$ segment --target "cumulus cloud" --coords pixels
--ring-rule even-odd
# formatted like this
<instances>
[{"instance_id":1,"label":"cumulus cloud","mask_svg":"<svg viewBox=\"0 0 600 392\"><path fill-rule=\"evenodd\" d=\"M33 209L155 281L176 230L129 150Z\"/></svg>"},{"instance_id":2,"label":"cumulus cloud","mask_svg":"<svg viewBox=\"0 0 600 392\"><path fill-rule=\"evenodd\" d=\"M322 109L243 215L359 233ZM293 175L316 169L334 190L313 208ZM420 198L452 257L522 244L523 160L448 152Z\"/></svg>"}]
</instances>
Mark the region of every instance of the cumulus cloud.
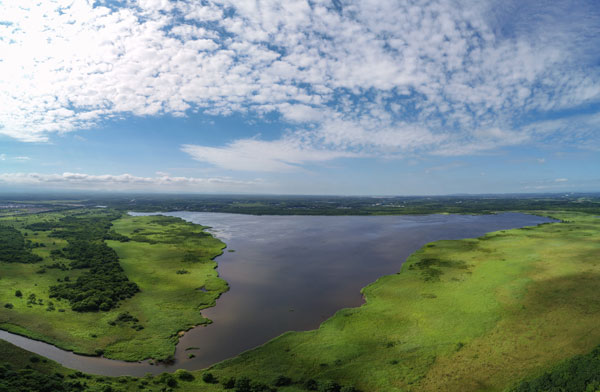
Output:
<instances>
[{"instance_id":1,"label":"cumulus cloud","mask_svg":"<svg viewBox=\"0 0 600 392\"><path fill-rule=\"evenodd\" d=\"M203 192L220 191L242 191L249 187L260 185L261 180L247 181L240 181L225 177L205 178L169 176L165 173L159 173L154 177L144 177L127 174L113 175L108 174L98 175L65 172L61 174L19 173L0 173L0 184L16 186L54 187L91 190L101 189L122 190L152 190L156 189L167 190L179 190Z\"/></svg>"},{"instance_id":2,"label":"cumulus cloud","mask_svg":"<svg viewBox=\"0 0 600 392\"><path fill-rule=\"evenodd\" d=\"M223 147L183 146L194 158L228 168L244 167L270 171L290 170L305 163L349 156L382 155L397 156L417 152L451 155L474 154L507 146L553 140L576 139L568 127L526 123L529 114L570 110L600 102L600 80L598 52L600 17L593 2L543 2L441 0L424 2L394 1L259 0L254 2L225 0L193 1L157 1L143 0L123 2L54 0L35 3L7 2L0 17L0 133L25 141L44 141L51 135L88 127L106 119L124 115L147 116L167 115L182 116L194 111L220 115L245 113L256 116L277 112L299 136L268 142L245 138ZM594 128L583 128L577 131L591 133Z\"/></svg>"}]
</instances>

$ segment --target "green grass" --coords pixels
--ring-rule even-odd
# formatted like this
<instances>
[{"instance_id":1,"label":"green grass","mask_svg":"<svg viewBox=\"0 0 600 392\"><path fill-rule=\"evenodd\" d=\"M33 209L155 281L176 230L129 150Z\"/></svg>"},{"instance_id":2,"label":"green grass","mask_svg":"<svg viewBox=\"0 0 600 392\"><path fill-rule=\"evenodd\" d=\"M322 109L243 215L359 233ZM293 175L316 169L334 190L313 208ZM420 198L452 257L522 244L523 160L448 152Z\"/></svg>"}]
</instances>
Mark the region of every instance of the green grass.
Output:
<instances>
[{"instance_id":1,"label":"green grass","mask_svg":"<svg viewBox=\"0 0 600 392\"><path fill-rule=\"evenodd\" d=\"M71 310L67 302L48 298L49 287L68 275L73 282L82 270L47 269L42 275L35 272L54 262L49 256L51 250L63 248L67 242L47 236L50 232L26 230L22 227L37 221L58 219L64 214L56 213L14 218L5 218L3 222L12 224L26 234L28 239L46 244L45 248L35 248L33 252L43 257L44 262L33 264L3 263L0 278L0 328L51 343L59 347L86 354L102 353L106 357L133 361L149 358L164 359L172 355L180 333L197 325L210 322L201 315L200 310L214 305L217 298L228 289L227 283L218 277L214 258L222 253L225 244L204 232L203 227L175 218L158 216L144 217L125 216L113 222L113 227L118 233L133 237L131 242L106 241L117 252L126 275L140 287L141 291L132 298L123 301L119 307L108 312L77 313ZM138 319L138 323L109 323L126 311ZM33 293L44 301L42 305L27 305L27 297ZM46 311L49 300L53 302L56 310ZM17 289L22 290L23 298L14 297ZM4 308L5 303L13 303L14 309ZM187 270L186 274L177 274L182 269ZM144 327L139 330L133 329L139 325Z\"/></svg>"}]
</instances>

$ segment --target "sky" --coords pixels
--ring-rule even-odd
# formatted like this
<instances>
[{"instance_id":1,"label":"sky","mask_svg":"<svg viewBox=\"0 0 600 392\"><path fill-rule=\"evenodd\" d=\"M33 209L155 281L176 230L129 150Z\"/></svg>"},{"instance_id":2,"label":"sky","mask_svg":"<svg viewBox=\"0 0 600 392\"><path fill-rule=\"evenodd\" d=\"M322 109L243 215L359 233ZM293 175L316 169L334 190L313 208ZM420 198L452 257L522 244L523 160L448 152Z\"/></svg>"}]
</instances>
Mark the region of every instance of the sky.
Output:
<instances>
[{"instance_id":1,"label":"sky","mask_svg":"<svg viewBox=\"0 0 600 392\"><path fill-rule=\"evenodd\" d=\"M28 1L0 0L0 191L85 190L135 192L374 195L424 195L470 193L600 192L600 3L596 0L452 0L404 1L382 0L218 0L114 0Z\"/></svg>"}]
</instances>

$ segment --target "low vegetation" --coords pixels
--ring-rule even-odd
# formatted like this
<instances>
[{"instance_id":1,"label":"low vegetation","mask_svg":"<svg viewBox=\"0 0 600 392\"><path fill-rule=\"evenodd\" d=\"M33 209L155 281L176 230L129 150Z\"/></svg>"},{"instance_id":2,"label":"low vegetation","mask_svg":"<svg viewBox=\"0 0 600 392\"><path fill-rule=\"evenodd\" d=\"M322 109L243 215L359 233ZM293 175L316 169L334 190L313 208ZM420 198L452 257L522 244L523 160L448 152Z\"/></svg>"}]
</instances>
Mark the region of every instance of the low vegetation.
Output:
<instances>
[{"instance_id":1,"label":"low vegetation","mask_svg":"<svg viewBox=\"0 0 600 392\"><path fill-rule=\"evenodd\" d=\"M10 228L25 238L44 245L26 250L41 260L36 263L2 262L0 281L0 328L51 343L59 347L90 355L102 354L107 357L126 360L165 359L172 355L180 332L209 321L202 316L201 309L214 305L219 295L228 289L227 283L218 277L214 258L221 254L225 244L203 231L203 227L175 218L159 216L132 217L107 209L79 209L73 211L6 217L0 219L0 226Z\"/></svg>"}]
</instances>

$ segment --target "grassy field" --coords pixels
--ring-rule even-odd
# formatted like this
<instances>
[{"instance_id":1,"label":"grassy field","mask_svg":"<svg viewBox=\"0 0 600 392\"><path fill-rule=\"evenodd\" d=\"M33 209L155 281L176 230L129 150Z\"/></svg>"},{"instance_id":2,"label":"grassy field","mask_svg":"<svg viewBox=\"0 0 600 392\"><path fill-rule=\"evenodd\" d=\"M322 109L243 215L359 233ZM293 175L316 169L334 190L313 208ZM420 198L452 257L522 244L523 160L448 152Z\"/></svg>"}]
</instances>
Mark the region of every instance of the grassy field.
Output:
<instances>
[{"instance_id":1,"label":"grassy field","mask_svg":"<svg viewBox=\"0 0 600 392\"><path fill-rule=\"evenodd\" d=\"M106 357L128 360L139 360L149 358L164 359L172 355L180 332L209 321L201 316L200 310L214 305L216 298L229 288L218 276L214 259L226 245L203 231L203 227L175 218L158 216L142 217L125 216L113 222L114 231L132 238L130 242L105 241L118 252L121 265L129 279L137 284L142 290L132 298L122 301L119 307L107 312L73 312L67 302L48 298L49 287L68 276L72 282L84 271L75 269L65 270L47 267L56 262L50 258L50 251L66 246L65 240L49 237L50 230L34 232L23 228L32 223L59 219L64 213L56 213L4 218L0 222L13 225L31 240L46 245L34 248L33 252L43 257L44 262L32 264L3 263L0 278L0 328L51 343L59 347L87 354L103 353ZM36 295L36 305L27 299L32 294ZM118 317L124 313L131 314L131 318ZM15 296L16 289L24 295L20 298ZM13 304L13 309L6 308L4 304ZM68 264L69 260L57 260Z\"/></svg>"}]
</instances>

